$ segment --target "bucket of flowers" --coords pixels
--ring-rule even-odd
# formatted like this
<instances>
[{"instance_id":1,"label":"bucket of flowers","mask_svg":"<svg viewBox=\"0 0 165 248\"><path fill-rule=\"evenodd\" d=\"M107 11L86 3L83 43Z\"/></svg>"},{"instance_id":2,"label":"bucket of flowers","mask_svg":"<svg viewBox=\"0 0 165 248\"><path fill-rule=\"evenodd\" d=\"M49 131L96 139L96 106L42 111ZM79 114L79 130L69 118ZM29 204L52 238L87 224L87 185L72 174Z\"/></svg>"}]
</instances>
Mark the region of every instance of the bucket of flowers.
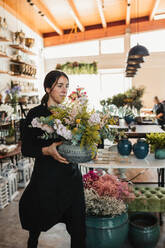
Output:
<instances>
[{"instance_id":1,"label":"bucket of flowers","mask_svg":"<svg viewBox=\"0 0 165 248\"><path fill-rule=\"evenodd\" d=\"M116 176L102 173L100 170L93 170L84 175L83 178L85 195L86 207L86 218L87 240L87 248L108 248L110 244L110 248L121 248L126 240L128 232L128 224L127 203L134 199L134 195L132 187L128 182L120 181Z\"/></svg>"},{"instance_id":2,"label":"bucket of flowers","mask_svg":"<svg viewBox=\"0 0 165 248\"><path fill-rule=\"evenodd\" d=\"M90 110L88 108L88 99L86 93L83 88L78 88L69 95L69 99L65 103L50 107L51 115L47 117L42 117L33 119L31 123L32 127L36 127L40 128L45 131L41 138L46 139L60 139L64 143L58 147L58 152L70 162L75 163L86 162L92 160L95 156L97 152L97 145L100 141L100 136L99 132L100 128L100 115L94 109Z\"/></svg>"}]
</instances>

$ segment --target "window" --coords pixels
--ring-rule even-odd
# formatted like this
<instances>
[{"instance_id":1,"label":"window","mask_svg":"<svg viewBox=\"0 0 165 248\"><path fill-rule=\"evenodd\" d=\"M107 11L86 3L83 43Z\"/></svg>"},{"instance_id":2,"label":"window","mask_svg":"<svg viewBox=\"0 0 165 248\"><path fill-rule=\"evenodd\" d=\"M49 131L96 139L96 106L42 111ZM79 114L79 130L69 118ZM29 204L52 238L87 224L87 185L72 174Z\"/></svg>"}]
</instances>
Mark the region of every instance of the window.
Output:
<instances>
[{"instance_id":1,"label":"window","mask_svg":"<svg viewBox=\"0 0 165 248\"><path fill-rule=\"evenodd\" d=\"M75 90L77 86L82 87L84 88L87 93L88 98L89 100L89 104L90 108L101 109L100 101L103 99L106 99L113 96L113 95L124 92L130 88L131 86L131 79L125 77L123 69L112 69L110 70L101 70L100 69L99 74L95 75L90 74L74 75L69 75L70 85L69 90L69 94L74 90Z\"/></svg>"},{"instance_id":2,"label":"window","mask_svg":"<svg viewBox=\"0 0 165 248\"><path fill-rule=\"evenodd\" d=\"M101 72L100 93L100 100L110 98L114 95L119 94L117 93L122 93L128 90L131 86L131 79L125 77L123 69L111 69L113 70L109 70Z\"/></svg>"},{"instance_id":3,"label":"window","mask_svg":"<svg viewBox=\"0 0 165 248\"><path fill-rule=\"evenodd\" d=\"M83 87L87 93L88 98L89 102L89 105L91 109L93 108L97 109L100 107L99 100L99 89L100 91L99 82L99 75L91 74L83 74L79 75L69 75L69 79L70 83L69 92L70 93L76 89L78 87L76 86Z\"/></svg>"},{"instance_id":4,"label":"window","mask_svg":"<svg viewBox=\"0 0 165 248\"><path fill-rule=\"evenodd\" d=\"M165 30L157 30L159 31L145 32L132 35L131 36L131 47L135 46L138 42L141 45L145 46L149 51L150 52L154 52L165 51Z\"/></svg>"},{"instance_id":5,"label":"window","mask_svg":"<svg viewBox=\"0 0 165 248\"><path fill-rule=\"evenodd\" d=\"M98 55L99 53L99 41L92 41L88 42L84 42L72 44L62 45L60 45L52 47L48 47L44 49L44 55L45 59L57 58L72 57L85 56Z\"/></svg>"},{"instance_id":6,"label":"window","mask_svg":"<svg viewBox=\"0 0 165 248\"><path fill-rule=\"evenodd\" d=\"M121 38L116 38L105 40L101 40L101 53L103 54L118 53L124 53L124 39L123 37Z\"/></svg>"}]
</instances>

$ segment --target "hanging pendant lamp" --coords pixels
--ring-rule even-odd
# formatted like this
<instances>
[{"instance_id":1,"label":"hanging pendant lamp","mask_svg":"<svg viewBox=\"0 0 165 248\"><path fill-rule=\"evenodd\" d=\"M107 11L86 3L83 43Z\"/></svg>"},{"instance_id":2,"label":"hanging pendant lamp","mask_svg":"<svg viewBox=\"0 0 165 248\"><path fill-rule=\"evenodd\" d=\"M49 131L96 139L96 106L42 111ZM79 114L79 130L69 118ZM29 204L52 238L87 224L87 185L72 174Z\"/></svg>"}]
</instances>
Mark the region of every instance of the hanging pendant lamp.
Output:
<instances>
[{"instance_id":1,"label":"hanging pendant lamp","mask_svg":"<svg viewBox=\"0 0 165 248\"><path fill-rule=\"evenodd\" d=\"M140 58L134 59L136 58L132 59L128 58L127 63L127 64L132 65L139 64L144 62L144 59L142 57Z\"/></svg>"},{"instance_id":2,"label":"hanging pendant lamp","mask_svg":"<svg viewBox=\"0 0 165 248\"><path fill-rule=\"evenodd\" d=\"M133 47L129 50L128 57L129 58L140 58L144 56L149 56L149 52L147 48L138 44L137 45Z\"/></svg>"},{"instance_id":3,"label":"hanging pendant lamp","mask_svg":"<svg viewBox=\"0 0 165 248\"><path fill-rule=\"evenodd\" d=\"M126 68L127 69L132 69L132 70L136 69L141 68L140 64L134 64L132 65L128 64Z\"/></svg>"}]
</instances>

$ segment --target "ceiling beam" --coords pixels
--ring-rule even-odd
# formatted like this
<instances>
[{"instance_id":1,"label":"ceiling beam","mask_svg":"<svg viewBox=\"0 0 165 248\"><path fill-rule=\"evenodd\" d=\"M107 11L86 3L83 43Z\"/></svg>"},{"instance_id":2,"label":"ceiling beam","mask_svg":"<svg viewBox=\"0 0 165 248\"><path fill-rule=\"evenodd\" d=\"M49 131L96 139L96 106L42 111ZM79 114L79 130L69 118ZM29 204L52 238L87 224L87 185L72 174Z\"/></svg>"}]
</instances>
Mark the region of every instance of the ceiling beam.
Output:
<instances>
[{"instance_id":1,"label":"ceiling beam","mask_svg":"<svg viewBox=\"0 0 165 248\"><path fill-rule=\"evenodd\" d=\"M97 4L97 5L101 19L103 28L106 28L107 26L107 24L105 18L102 4L102 0L96 0Z\"/></svg>"},{"instance_id":2,"label":"ceiling beam","mask_svg":"<svg viewBox=\"0 0 165 248\"><path fill-rule=\"evenodd\" d=\"M149 18L150 21L153 20L155 14L157 9L160 2L160 0L155 0L154 3L154 4L151 11Z\"/></svg>"},{"instance_id":3,"label":"ceiling beam","mask_svg":"<svg viewBox=\"0 0 165 248\"><path fill-rule=\"evenodd\" d=\"M76 23L79 29L83 32L85 31L85 29L80 20L79 15L76 8L74 3L73 0L67 0L70 11L70 12Z\"/></svg>"},{"instance_id":4,"label":"ceiling beam","mask_svg":"<svg viewBox=\"0 0 165 248\"><path fill-rule=\"evenodd\" d=\"M25 20L22 15L21 15L16 11L9 6L6 2L3 1L5 0L0 0L0 6L2 7L11 14L22 22L38 34L42 37L42 33L40 32L39 31L36 26L32 22L28 21Z\"/></svg>"},{"instance_id":5,"label":"ceiling beam","mask_svg":"<svg viewBox=\"0 0 165 248\"><path fill-rule=\"evenodd\" d=\"M38 10L41 11L44 15L43 17L46 22L60 35L63 35L63 31L62 30L57 23L54 17L45 5L42 0L32 0L32 3L34 3L33 7L36 8L37 12Z\"/></svg>"},{"instance_id":6,"label":"ceiling beam","mask_svg":"<svg viewBox=\"0 0 165 248\"><path fill-rule=\"evenodd\" d=\"M125 32L127 25L125 24L123 25L113 26L102 29L97 29L85 31L84 33L80 32L79 32L75 34L74 33L62 35L63 36L55 36L45 37L44 40L44 45L45 47L58 45L71 43L78 42L86 41L110 37L120 36L125 34ZM138 32L152 31L153 30L164 29L165 25L165 20L163 19L161 20L143 21L138 23ZM130 32L133 33L137 33L137 24L136 22L130 24Z\"/></svg>"},{"instance_id":7,"label":"ceiling beam","mask_svg":"<svg viewBox=\"0 0 165 248\"><path fill-rule=\"evenodd\" d=\"M131 10L130 12L131 8L131 0L127 0L127 4L126 13L126 25L129 25L130 23L130 18L131 20L130 16Z\"/></svg>"}]
</instances>

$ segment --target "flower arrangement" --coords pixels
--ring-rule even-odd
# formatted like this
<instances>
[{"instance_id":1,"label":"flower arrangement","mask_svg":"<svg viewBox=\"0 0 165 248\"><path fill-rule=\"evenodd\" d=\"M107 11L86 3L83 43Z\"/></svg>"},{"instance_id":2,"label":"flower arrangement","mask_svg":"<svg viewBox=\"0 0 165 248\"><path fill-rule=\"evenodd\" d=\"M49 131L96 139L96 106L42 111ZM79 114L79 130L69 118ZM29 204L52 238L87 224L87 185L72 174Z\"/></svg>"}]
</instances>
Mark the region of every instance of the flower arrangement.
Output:
<instances>
[{"instance_id":1,"label":"flower arrangement","mask_svg":"<svg viewBox=\"0 0 165 248\"><path fill-rule=\"evenodd\" d=\"M80 147L87 147L92 151L93 157L96 152L97 148L96 149L96 144L100 143L100 136L99 132L100 128L100 123L101 121L99 113L96 113L95 110L88 110L88 99L86 93L83 88L78 88L70 94L68 101L62 104L55 106L50 106L51 115L47 117L34 118L31 123L32 127L41 128L44 132L41 138L47 139L52 138L54 139L59 138L63 141L67 141L74 145L80 145Z\"/></svg>"},{"instance_id":2,"label":"flower arrangement","mask_svg":"<svg viewBox=\"0 0 165 248\"><path fill-rule=\"evenodd\" d=\"M111 216L111 217L122 214L122 213L127 211L127 202L133 200L134 198L134 194L132 188L127 182L123 182L119 180L116 176L107 174L100 174L100 171L89 171L88 173L83 176L84 187L85 191L86 211L87 216L88 215L97 216Z\"/></svg>"}]
</instances>

